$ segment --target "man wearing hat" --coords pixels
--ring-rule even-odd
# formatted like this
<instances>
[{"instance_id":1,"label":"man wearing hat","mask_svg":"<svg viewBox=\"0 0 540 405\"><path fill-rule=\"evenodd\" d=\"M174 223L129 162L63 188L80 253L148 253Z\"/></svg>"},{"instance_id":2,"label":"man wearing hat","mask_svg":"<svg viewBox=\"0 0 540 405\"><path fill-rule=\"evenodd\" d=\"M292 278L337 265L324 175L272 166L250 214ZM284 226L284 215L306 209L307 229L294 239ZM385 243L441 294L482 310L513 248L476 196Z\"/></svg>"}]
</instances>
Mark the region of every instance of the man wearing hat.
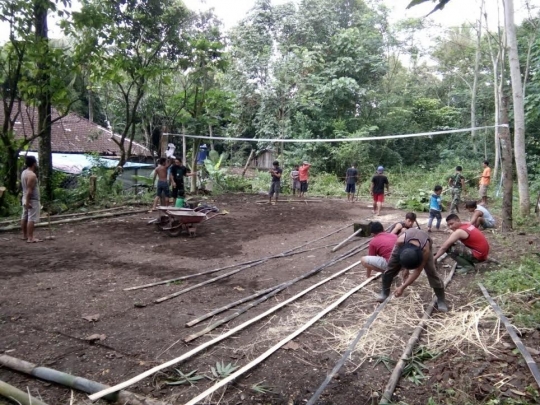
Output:
<instances>
[{"instance_id":1,"label":"man wearing hat","mask_svg":"<svg viewBox=\"0 0 540 405\"><path fill-rule=\"evenodd\" d=\"M375 176L373 176L371 183L371 188L370 190L373 197L373 213L380 217L380 211L381 211L385 193L384 192L385 186L387 194L389 191L389 185L388 178L383 174L384 170L383 166L379 166L377 169L377 172Z\"/></svg>"},{"instance_id":2,"label":"man wearing hat","mask_svg":"<svg viewBox=\"0 0 540 405\"><path fill-rule=\"evenodd\" d=\"M407 286L413 283L424 269L430 285L433 289L437 298L437 307L440 312L447 312L448 308L445 299L444 283L437 272L432 251L432 241L427 232L415 228L407 229L407 230L399 236L389 261L387 270L382 277L382 291L377 301L382 302L386 300L390 294L390 287L395 276L400 272L401 268L414 271L404 280L404 282L394 293L395 297L400 297Z\"/></svg>"},{"instance_id":3,"label":"man wearing hat","mask_svg":"<svg viewBox=\"0 0 540 405\"><path fill-rule=\"evenodd\" d=\"M308 187L309 169L312 166L306 161L304 161L302 165L299 169L300 191L299 197L304 197L306 192L308 191Z\"/></svg>"}]
</instances>

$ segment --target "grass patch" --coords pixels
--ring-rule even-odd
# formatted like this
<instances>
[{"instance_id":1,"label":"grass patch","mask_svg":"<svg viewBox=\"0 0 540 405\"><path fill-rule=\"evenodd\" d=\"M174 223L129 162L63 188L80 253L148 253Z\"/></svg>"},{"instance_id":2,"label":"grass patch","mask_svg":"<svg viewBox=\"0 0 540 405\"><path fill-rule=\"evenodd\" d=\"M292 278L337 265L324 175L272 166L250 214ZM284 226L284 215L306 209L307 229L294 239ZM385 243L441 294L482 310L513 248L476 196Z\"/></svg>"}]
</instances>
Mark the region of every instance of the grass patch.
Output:
<instances>
[{"instance_id":1,"label":"grass patch","mask_svg":"<svg viewBox=\"0 0 540 405\"><path fill-rule=\"evenodd\" d=\"M540 326L540 300L536 300L540 293L540 263L538 257L533 256L523 258L519 264L509 265L500 270L486 274L485 284L491 294L499 296L499 302L505 313L512 314L512 322L518 327L535 328Z\"/></svg>"}]
</instances>

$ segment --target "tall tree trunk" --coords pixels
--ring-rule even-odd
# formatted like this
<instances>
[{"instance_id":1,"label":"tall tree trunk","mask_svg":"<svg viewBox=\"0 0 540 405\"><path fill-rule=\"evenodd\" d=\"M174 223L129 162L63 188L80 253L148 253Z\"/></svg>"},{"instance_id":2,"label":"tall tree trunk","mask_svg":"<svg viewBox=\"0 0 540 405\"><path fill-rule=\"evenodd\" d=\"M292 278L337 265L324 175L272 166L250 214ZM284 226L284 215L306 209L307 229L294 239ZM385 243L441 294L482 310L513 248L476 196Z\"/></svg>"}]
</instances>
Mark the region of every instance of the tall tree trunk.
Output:
<instances>
[{"instance_id":1,"label":"tall tree trunk","mask_svg":"<svg viewBox=\"0 0 540 405\"><path fill-rule=\"evenodd\" d=\"M482 1L480 8L480 17L478 21L477 39L475 56L474 73L472 89L471 94L471 109L470 113L471 117L471 127L475 128L477 126L476 117L476 103L478 88L479 64L480 64L481 50L482 21L484 5L484 1ZM475 134L476 136L476 130L473 129L471 132L471 139L473 147L473 151L476 155L477 149Z\"/></svg>"},{"instance_id":2,"label":"tall tree trunk","mask_svg":"<svg viewBox=\"0 0 540 405\"><path fill-rule=\"evenodd\" d=\"M36 78L38 86L37 102L38 104L38 123L37 130L39 134L39 178L43 190L42 199L46 205L53 201L53 189L52 182L53 172L52 165L51 130L51 108L50 68L50 62L48 52L48 27L47 23L48 1L36 0L34 8L35 29L36 41L41 51L42 55L37 64L37 73Z\"/></svg>"},{"instance_id":3,"label":"tall tree trunk","mask_svg":"<svg viewBox=\"0 0 540 405\"><path fill-rule=\"evenodd\" d=\"M512 230L513 188L513 173L512 150L512 146L509 128L507 126L498 128L501 147L502 168L503 176L503 188L502 215L502 231L505 232ZM508 124L508 97L504 96L501 100L500 105L501 109L500 114L501 120L500 124Z\"/></svg>"},{"instance_id":4,"label":"tall tree trunk","mask_svg":"<svg viewBox=\"0 0 540 405\"><path fill-rule=\"evenodd\" d=\"M518 47L516 33L516 27L514 21L514 7L513 0L504 0L505 8L505 25L507 40L509 48L509 62L513 96L514 116L514 150L517 173L520 210L521 216L528 216L530 212L530 202L528 182L528 174L526 162L525 137L525 128L524 105L522 83L518 52Z\"/></svg>"},{"instance_id":5,"label":"tall tree trunk","mask_svg":"<svg viewBox=\"0 0 540 405\"><path fill-rule=\"evenodd\" d=\"M18 176L18 159L19 151L12 147L8 145L6 155L6 175L4 181L6 186L9 193L13 195L17 195L19 191L17 184Z\"/></svg>"}]
</instances>

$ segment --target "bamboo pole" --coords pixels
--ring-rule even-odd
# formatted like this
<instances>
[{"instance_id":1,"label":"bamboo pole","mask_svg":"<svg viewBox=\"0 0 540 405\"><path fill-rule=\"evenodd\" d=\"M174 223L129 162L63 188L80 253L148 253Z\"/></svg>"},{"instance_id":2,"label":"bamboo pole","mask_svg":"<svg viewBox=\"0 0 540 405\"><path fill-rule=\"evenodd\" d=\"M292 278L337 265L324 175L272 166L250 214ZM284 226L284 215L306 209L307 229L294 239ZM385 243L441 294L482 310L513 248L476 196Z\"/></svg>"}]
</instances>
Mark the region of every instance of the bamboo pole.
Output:
<instances>
[{"instance_id":1,"label":"bamboo pole","mask_svg":"<svg viewBox=\"0 0 540 405\"><path fill-rule=\"evenodd\" d=\"M244 307L239 309L226 317L213 323L202 330L189 336L183 340L187 343L203 335L228 322L246 312L250 309L269 299L270 298L299 281L312 276L322 271L322 270L348 258L354 254L358 253L357 248L353 248L348 252L343 255L324 264L296 278L281 284L257 300L256 300Z\"/></svg>"},{"instance_id":2,"label":"bamboo pole","mask_svg":"<svg viewBox=\"0 0 540 405\"><path fill-rule=\"evenodd\" d=\"M100 383L45 367L40 367L29 362L6 355L0 355L0 365L9 369L38 378L42 380L52 382L90 394L108 388L108 386ZM128 391L120 391L104 398L105 400L122 404L139 405L165 405L163 402L143 397Z\"/></svg>"},{"instance_id":3,"label":"bamboo pole","mask_svg":"<svg viewBox=\"0 0 540 405\"><path fill-rule=\"evenodd\" d=\"M64 218L79 216L93 215L94 214L112 211L127 208L127 206L121 206L112 208L105 209L92 211L75 213L66 214L54 215L51 216L51 219ZM15 219L11 220L8 220L0 222L0 225L4 225L12 223L20 222L20 219Z\"/></svg>"},{"instance_id":4,"label":"bamboo pole","mask_svg":"<svg viewBox=\"0 0 540 405\"><path fill-rule=\"evenodd\" d=\"M389 295L384 302L380 303L376 309L371 315L363 326L358 333L356 337L349 345L347 349L338 362L327 376L323 382L317 390L309 400L306 405L314 405L320 396L327 386L345 363L348 360L359 341L365 334L369 329L380 313L385 307L390 300L391 297Z\"/></svg>"},{"instance_id":5,"label":"bamboo pole","mask_svg":"<svg viewBox=\"0 0 540 405\"><path fill-rule=\"evenodd\" d=\"M343 295L329 306L312 318L298 329L286 337L259 356L237 371L232 374L228 377L218 382L214 385L185 404L186 405L192 405L196 404L217 390L251 369L263 361L274 353L287 343L299 335L310 327L327 314L336 308L353 294L360 290L366 285L377 278L381 274L378 274L366 280Z\"/></svg>"},{"instance_id":6,"label":"bamboo pole","mask_svg":"<svg viewBox=\"0 0 540 405\"><path fill-rule=\"evenodd\" d=\"M422 318L409 339L404 351L401 356L394 369L382 395L381 401L378 403L381 405L386 405L391 404L391 398L399 380L401 377L404 367L419 339L420 335L424 329L428 319L429 319L437 301L437 297L434 297L426 309ZM457 267L457 263L455 263L451 270L451 271L444 283L445 288L450 282Z\"/></svg>"},{"instance_id":7,"label":"bamboo pole","mask_svg":"<svg viewBox=\"0 0 540 405\"><path fill-rule=\"evenodd\" d=\"M148 209L142 209L140 210L124 211L120 212L110 213L101 214L93 216L87 216L78 218L74 218L57 221L52 221L51 225L65 224L69 223L73 223L82 221L98 219L111 218L120 216L136 214L143 213L148 211ZM20 229L20 224L18 224L0 228L0 232L10 231ZM48 226L47 223L39 223L34 225L36 227L44 227Z\"/></svg>"},{"instance_id":8,"label":"bamboo pole","mask_svg":"<svg viewBox=\"0 0 540 405\"><path fill-rule=\"evenodd\" d=\"M144 372L126 381L116 385L110 388L89 396L93 402L107 395L128 387L160 371L183 361L227 338L255 323L285 306L318 287L359 265L362 261L359 261L306 289L292 297L278 304L264 312L256 316L233 328L227 332L211 340L200 345L188 352L178 357ZM374 276L366 281L374 280L377 276Z\"/></svg>"},{"instance_id":9,"label":"bamboo pole","mask_svg":"<svg viewBox=\"0 0 540 405\"><path fill-rule=\"evenodd\" d=\"M347 242L357 235L361 233L363 231L362 227L355 232L344 240L335 246L332 250L332 252L334 252L336 251Z\"/></svg>"},{"instance_id":10,"label":"bamboo pole","mask_svg":"<svg viewBox=\"0 0 540 405\"><path fill-rule=\"evenodd\" d=\"M19 403L19 405L48 405L42 401L37 399L38 398L33 397L28 393L26 393L0 380L0 395L5 397L12 401Z\"/></svg>"},{"instance_id":11,"label":"bamboo pole","mask_svg":"<svg viewBox=\"0 0 540 405\"><path fill-rule=\"evenodd\" d=\"M491 306L493 310L497 315L500 320L504 323L505 327L516 346L522 355L538 386L540 387L540 371L538 366L521 340L517 334L513 325L503 313L501 309L489 294L485 287L480 282L478 284L484 296Z\"/></svg>"}]
</instances>

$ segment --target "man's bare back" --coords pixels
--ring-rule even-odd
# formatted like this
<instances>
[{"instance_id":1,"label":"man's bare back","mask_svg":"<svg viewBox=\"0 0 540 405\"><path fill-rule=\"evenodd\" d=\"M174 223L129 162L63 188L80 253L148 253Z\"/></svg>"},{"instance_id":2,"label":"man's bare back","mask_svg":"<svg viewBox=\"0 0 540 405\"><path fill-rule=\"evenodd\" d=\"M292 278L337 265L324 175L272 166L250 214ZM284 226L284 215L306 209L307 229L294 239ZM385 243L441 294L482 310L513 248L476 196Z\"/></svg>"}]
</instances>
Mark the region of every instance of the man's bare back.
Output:
<instances>
[{"instance_id":1,"label":"man's bare back","mask_svg":"<svg viewBox=\"0 0 540 405\"><path fill-rule=\"evenodd\" d=\"M156 174L157 172L158 180L161 181L166 181L168 180L167 171L168 171L167 167L163 165L159 165L155 170Z\"/></svg>"}]
</instances>

